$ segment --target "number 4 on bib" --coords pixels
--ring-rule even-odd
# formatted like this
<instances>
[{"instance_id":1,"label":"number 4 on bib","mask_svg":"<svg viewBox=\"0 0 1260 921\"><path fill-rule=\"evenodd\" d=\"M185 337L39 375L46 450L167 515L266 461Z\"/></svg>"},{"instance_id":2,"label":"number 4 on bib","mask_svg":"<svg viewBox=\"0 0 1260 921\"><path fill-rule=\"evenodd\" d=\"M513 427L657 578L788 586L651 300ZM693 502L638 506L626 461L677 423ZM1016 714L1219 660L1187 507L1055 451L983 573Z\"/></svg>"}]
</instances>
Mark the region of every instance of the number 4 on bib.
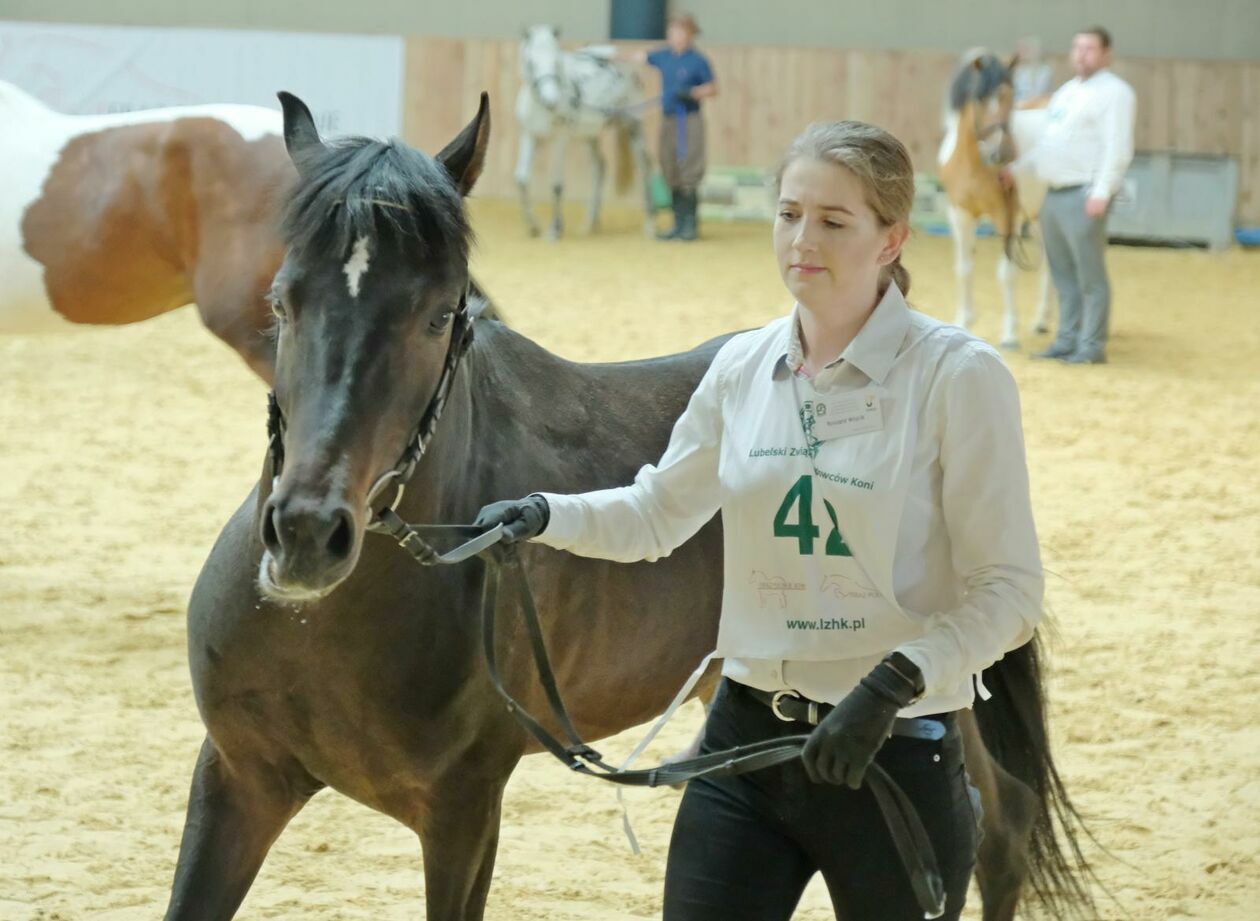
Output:
<instances>
[{"instance_id":1,"label":"number 4 on bib","mask_svg":"<svg viewBox=\"0 0 1260 921\"><path fill-rule=\"evenodd\" d=\"M813 555L814 543L819 536L819 529L813 522L812 509L813 499L812 476L804 475L799 478L787 492L774 518L773 533L775 537L794 538L798 541L798 550L801 555ZM840 533L836 512L830 502L824 499L824 505L832 524L832 528L825 545L825 554L831 556L853 556ZM796 509L796 523L788 523L788 517L794 505Z\"/></svg>"}]
</instances>

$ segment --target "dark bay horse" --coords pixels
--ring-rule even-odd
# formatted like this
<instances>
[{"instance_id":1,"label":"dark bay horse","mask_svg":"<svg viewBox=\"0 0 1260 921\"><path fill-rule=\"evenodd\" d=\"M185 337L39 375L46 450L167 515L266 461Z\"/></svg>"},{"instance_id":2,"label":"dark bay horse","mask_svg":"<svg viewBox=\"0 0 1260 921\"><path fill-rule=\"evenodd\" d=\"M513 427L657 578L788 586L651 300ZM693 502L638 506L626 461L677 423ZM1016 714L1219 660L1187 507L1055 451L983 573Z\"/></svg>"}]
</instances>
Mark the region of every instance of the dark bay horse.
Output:
<instances>
[{"instance_id":1,"label":"dark bay horse","mask_svg":"<svg viewBox=\"0 0 1260 921\"><path fill-rule=\"evenodd\" d=\"M373 485L397 462L431 404L464 309L470 229L462 200L481 173L489 134L488 106L434 159L394 141L321 141L304 104L285 95L285 139L300 176L285 222L289 250L273 289L280 325L275 397L284 420L282 473L265 462L258 485L226 525L198 580L189 607L189 655L196 699L207 730L194 775L168 920L232 918L277 835L314 793L329 786L411 827L422 842L429 921L482 918L495 858L503 788L521 756L535 750L492 689L479 651L480 560L442 569L420 567L392 541L367 531ZM583 366L555 357L500 324L478 320L474 341L459 363L446 407L397 511L409 522L467 522L486 501L542 489L576 491L629 482L642 463L658 458L676 419L719 346L715 341L686 354L629 363ZM613 734L655 716L715 640L721 588L720 525L716 519L666 561L624 566L529 546L523 551L560 687L578 729L590 740ZM968 764L986 791L989 837L980 862L987 918L1010 918L1025 877L1050 895L1073 896L1074 870L1049 822L1054 808L1067 809L1047 748L1036 647L1029 645L996 665L988 679L997 696L970 721ZM505 679L527 708L544 705L518 622L504 604L498 657Z\"/></svg>"}]
</instances>

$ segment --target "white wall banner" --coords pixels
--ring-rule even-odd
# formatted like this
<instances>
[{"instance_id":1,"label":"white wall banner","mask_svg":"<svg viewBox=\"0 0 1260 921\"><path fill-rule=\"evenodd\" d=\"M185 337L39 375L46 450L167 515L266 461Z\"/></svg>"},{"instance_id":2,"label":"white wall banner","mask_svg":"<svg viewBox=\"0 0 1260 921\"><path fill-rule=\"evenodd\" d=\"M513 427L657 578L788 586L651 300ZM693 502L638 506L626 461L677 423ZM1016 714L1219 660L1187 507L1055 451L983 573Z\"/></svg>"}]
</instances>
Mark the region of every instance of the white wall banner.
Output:
<instances>
[{"instance_id":1,"label":"white wall banner","mask_svg":"<svg viewBox=\"0 0 1260 921\"><path fill-rule=\"evenodd\" d=\"M322 134L389 136L401 133L404 44L401 37L248 31L65 25L0 21L0 79L17 85L59 111L75 114L98 114L156 107L220 103L245 103L279 109L275 94L281 88L297 94L310 105Z\"/></svg>"}]
</instances>

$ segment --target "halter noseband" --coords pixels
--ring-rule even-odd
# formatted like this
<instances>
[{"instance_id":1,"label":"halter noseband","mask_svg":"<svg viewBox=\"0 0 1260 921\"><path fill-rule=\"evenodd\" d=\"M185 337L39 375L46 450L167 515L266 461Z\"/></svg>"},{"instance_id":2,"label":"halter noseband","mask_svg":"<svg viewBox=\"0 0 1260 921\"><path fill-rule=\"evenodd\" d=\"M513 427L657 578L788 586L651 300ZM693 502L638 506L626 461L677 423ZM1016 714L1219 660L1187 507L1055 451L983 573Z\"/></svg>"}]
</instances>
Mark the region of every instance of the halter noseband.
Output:
<instances>
[{"instance_id":1,"label":"halter noseband","mask_svg":"<svg viewBox=\"0 0 1260 921\"><path fill-rule=\"evenodd\" d=\"M459 364L473 341L473 319L468 311L466 289L453 316L453 327L441 374L426 410L396 464L377 478L369 491L366 502L369 515L367 530L387 531L382 522L383 516L394 511L402 499L406 486L427 449L446 404ZM268 420L269 450L274 484L282 469L285 453L284 445L285 421L273 388L268 394ZM383 505L376 505L377 500L391 487L394 491L391 499Z\"/></svg>"}]
</instances>

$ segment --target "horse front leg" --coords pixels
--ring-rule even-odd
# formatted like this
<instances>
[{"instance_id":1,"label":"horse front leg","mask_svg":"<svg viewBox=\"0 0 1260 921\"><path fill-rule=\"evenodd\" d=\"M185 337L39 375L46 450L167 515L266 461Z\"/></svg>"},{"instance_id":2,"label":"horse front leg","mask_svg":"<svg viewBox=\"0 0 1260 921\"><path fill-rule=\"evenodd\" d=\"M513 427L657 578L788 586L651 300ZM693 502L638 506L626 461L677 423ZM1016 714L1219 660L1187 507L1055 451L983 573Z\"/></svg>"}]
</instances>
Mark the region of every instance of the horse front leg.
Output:
<instances>
[{"instance_id":1,"label":"horse front leg","mask_svg":"<svg viewBox=\"0 0 1260 921\"><path fill-rule=\"evenodd\" d=\"M956 206L951 205L948 210L949 221L955 249L955 272L957 281L958 303L955 324L965 329L974 321L974 308L972 298L972 279L974 268L974 256L976 229L975 219L969 214Z\"/></svg>"},{"instance_id":2,"label":"horse front leg","mask_svg":"<svg viewBox=\"0 0 1260 921\"><path fill-rule=\"evenodd\" d=\"M523 220L531 237L539 237L540 231L532 209L529 189L537 143L536 137L526 131L521 136L518 151L518 158L514 176L518 191Z\"/></svg>"},{"instance_id":3,"label":"horse front leg","mask_svg":"<svg viewBox=\"0 0 1260 921\"><path fill-rule=\"evenodd\" d=\"M1015 288L1017 268L1010 258L1004 252L999 258L997 265L997 276L1003 299L1003 326L1000 344L1003 349L1019 349L1018 332L1018 319L1015 298Z\"/></svg>"},{"instance_id":4,"label":"horse front leg","mask_svg":"<svg viewBox=\"0 0 1260 921\"><path fill-rule=\"evenodd\" d=\"M453 777L437 786L417 830L423 853L427 921L482 921L489 892L499 837L502 795L508 774L499 779L487 778L482 772L468 771L461 777Z\"/></svg>"},{"instance_id":5,"label":"horse front leg","mask_svg":"<svg viewBox=\"0 0 1260 921\"><path fill-rule=\"evenodd\" d=\"M1038 236L1038 244L1041 248L1041 262L1039 286L1040 286L1039 295L1034 322L1034 332L1041 334L1049 332L1049 316L1052 295L1051 276L1048 262L1046 258L1043 241Z\"/></svg>"},{"instance_id":6,"label":"horse front leg","mask_svg":"<svg viewBox=\"0 0 1260 921\"><path fill-rule=\"evenodd\" d=\"M606 161L602 153L598 135L586 139L592 163L592 191L589 204L586 230L589 235L598 231L601 211L601 201L606 172Z\"/></svg>"},{"instance_id":7,"label":"horse front leg","mask_svg":"<svg viewBox=\"0 0 1260 921\"><path fill-rule=\"evenodd\" d=\"M225 759L207 735L201 750L193 775L186 820L170 900L165 916L166 921L224 921L233 917L258 872L272 843L320 785L310 777L287 777L271 763Z\"/></svg>"},{"instance_id":8,"label":"horse front leg","mask_svg":"<svg viewBox=\"0 0 1260 921\"><path fill-rule=\"evenodd\" d=\"M551 225L546 235L548 240L555 241L560 239L563 233L562 201L563 197L565 160L567 149L567 134L563 131L558 133L553 143L552 158L552 175L553 217Z\"/></svg>"}]
</instances>

